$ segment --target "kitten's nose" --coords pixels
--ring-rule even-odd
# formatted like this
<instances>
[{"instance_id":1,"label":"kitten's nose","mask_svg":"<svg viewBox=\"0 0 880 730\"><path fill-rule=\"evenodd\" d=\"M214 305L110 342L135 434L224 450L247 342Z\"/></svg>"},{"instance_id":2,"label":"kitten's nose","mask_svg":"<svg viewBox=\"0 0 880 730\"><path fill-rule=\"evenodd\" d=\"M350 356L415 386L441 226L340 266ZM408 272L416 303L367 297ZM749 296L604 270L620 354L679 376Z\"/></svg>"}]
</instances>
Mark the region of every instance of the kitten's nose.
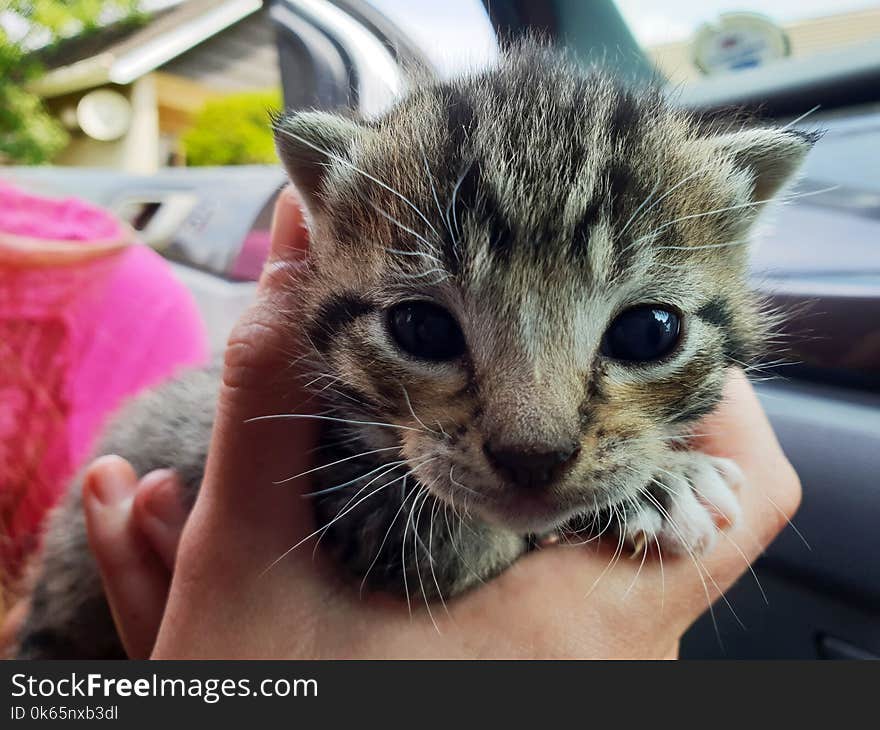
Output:
<instances>
[{"instance_id":1,"label":"kitten's nose","mask_svg":"<svg viewBox=\"0 0 880 730\"><path fill-rule=\"evenodd\" d=\"M580 446L576 443L552 450L529 448L494 447L486 442L484 450L490 462L505 481L524 488L540 488L545 487L557 480L572 466L580 452Z\"/></svg>"}]
</instances>

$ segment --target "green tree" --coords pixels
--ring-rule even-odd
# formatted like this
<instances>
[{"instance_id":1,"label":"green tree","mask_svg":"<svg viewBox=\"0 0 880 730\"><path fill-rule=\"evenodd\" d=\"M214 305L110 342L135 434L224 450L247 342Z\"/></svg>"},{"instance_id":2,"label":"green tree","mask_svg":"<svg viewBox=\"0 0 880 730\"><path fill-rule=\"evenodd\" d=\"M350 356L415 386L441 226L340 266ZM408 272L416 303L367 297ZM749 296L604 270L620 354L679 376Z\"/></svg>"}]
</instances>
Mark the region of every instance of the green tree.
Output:
<instances>
[{"instance_id":1,"label":"green tree","mask_svg":"<svg viewBox=\"0 0 880 730\"><path fill-rule=\"evenodd\" d=\"M136 22L140 17L138 10L139 0L5 0L0 22L0 163L40 164L49 161L67 142L67 132L46 110L40 98L28 90L28 85L43 72L38 51L44 51L68 37L91 32L110 22Z\"/></svg>"},{"instance_id":2,"label":"green tree","mask_svg":"<svg viewBox=\"0 0 880 730\"><path fill-rule=\"evenodd\" d=\"M232 94L207 102L194 121L193 126L185 132L182 139L188 164L197 166L271 163L277 160L270 125L270 115L283 107L279 90Z\"/></svg>"}]
</instances>

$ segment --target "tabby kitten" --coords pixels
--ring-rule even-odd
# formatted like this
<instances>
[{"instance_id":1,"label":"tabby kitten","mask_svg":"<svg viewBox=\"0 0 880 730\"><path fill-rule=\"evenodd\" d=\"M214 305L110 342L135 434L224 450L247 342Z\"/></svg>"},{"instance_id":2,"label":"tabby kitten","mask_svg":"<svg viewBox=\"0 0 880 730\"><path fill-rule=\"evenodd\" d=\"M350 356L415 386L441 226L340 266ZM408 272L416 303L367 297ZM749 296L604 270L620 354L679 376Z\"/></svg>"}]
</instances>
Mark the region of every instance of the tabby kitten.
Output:
<instances>
[{"instance_id":1,"label":"tabby kitten","mask_svg":"<svg viewBox=\"0 0 880 730\"><path fill-rule=\"evenodd\" d=\"M491 69L456 81L421 85L378 120L360 121L320 112L293 112L275 121L278 151L305 204L311 239L310 265L294 285L300 302L290 339L309 346L310 385L326 403L323 459L314 498L317 526L326 526L323 543L356 578L376 589L446 598L504 570L535 542L578 531L585 540L605 531L630 549L699 554L711 548L717 534L712 512L737 520L737 465L686 448L688 428L718 405L727 367L747 362L763 339L764 319L746 284L747 238L755 218L799 166L815 138L790 129L722 127L667 104L659 91L630 91L599 71L585 73L547 49L527 44L508 51ZM121 656L122 652L88 548L77 482L49 522L41 570L18 651L21 657ZM217 373L194 372L133 401L111 426L98 452L122 454L141 473L167 465L179 470L193 498L201 479L215 406Z\"/></svg>"}]
</instances>

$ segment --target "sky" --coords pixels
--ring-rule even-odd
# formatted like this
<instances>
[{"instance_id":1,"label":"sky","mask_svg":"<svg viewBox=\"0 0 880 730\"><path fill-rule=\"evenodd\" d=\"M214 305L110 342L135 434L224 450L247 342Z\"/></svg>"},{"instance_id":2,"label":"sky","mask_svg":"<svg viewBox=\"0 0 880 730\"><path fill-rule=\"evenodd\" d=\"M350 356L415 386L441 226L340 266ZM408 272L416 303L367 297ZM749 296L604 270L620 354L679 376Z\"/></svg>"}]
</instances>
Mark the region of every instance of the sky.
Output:
<instances>
[{"instance_id":1,"label":"sky","mask_svg":"<svg viewBox=\"0 0 880 730\"><path fill-rule=\"evenodd\" d=\"M439 70L446 75L453 75L472 67L482 65L493 58L497 51L497 45L488 17L480 0L370 0L371 4L383 13L415 41Z\"/></svg>"}]
</instances>

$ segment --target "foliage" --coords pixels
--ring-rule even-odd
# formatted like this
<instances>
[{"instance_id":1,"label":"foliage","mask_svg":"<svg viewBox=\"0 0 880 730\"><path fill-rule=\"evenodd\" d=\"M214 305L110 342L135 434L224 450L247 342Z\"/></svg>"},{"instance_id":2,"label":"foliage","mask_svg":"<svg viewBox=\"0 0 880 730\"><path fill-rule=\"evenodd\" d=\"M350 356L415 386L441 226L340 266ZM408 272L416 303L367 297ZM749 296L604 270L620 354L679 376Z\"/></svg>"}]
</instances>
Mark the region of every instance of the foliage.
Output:
<instances>
[{"instance_id":1,"label":"foliage","mask_svg":"<svg viewBox=\"0 0 880 730\"><path fill-rule=\"evenodd\" d=\"M67 135L61 124L48 113L38 96L28 90L28 83L39 77L43 70L38 56L66 38L91 32L110 22L129 22L139 18L138 0L5 0L0 26L0 162L35 164L46 162L66 145Z\"/></svg>"},{"instance_id":2,"label":"foliage","mask_svg":"<svg viewBox=\"0 0 880 730\"><path fill-rule=\"evenodd\" d=\"M182 138L188 164L197 166L272 163L277 160L270 125L270 115L281 110L282 104L280 92L276 90L230 94L207 102L194 121L193 125Z\"/></svg>"}]
</instances>

